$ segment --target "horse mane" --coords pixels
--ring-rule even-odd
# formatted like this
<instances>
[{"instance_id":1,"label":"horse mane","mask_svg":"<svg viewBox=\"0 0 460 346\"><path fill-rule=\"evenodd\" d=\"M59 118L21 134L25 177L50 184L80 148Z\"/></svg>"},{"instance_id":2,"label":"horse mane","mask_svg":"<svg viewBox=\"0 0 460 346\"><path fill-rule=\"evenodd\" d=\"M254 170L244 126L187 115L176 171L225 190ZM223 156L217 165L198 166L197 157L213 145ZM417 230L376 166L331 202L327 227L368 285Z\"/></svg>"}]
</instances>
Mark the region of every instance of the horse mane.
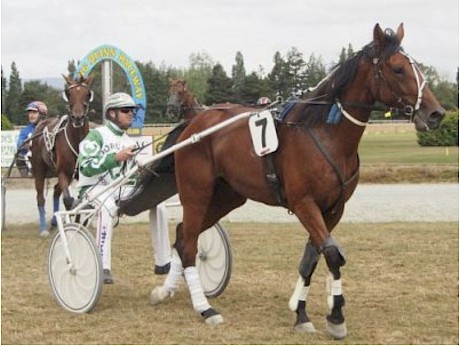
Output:
<instances>
[{"instance_id":1,"label":"horse mane","mask_svg":"<svg viewBox=\"0 0 460 346\"><path fill-rule=\"evenodd\" d=\"M334 66L331 73L322 80L316 88L310 93L304 94L301 102L303 109L301 110L300 121L307 126L313 126L321 124L327 121L330 109L337 99L339 99L354 79L361 61L363 60L370 61L375 58L387 60L386 59L391 55L398 51L404 51L392 30L387 29L385 32L385 46L382 52L372 41L346 60Z\"/></svg>"}]
</instances>

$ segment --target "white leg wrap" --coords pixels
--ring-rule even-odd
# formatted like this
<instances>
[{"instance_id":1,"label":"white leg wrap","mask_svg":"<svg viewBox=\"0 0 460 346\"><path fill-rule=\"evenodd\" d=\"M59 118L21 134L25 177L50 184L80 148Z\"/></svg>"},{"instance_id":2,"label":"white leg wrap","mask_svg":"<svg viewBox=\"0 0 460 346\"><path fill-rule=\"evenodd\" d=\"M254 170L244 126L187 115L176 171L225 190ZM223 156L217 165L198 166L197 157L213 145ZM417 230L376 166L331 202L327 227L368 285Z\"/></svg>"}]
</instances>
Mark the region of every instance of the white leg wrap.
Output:
<instances>
[{"instance_id":1,"label":"white leg wrap","mask_svg":"<svg viewBox=\"0 0 460 346\"><path fill-rule=\"evenodd\" d=\"M175 249L174 248L171 263L171 267L169 272L165 280L163 287L167 292L171 293L171 294L175 292L179 286L181 278L182 278L183 270L182 263L180 258Z\"/></svg>"},{"instance_id":2,"label":"white leg wrap","mask_svg":"<svg viewBox=\"0 0 460 346\"><path fill-rule=\"evenodd\" d=\"M210 308L212 308L208 302L203 290L202 285L200 281L198 271L196 267L192 266L193 267L188 267L184 269L184 276L188 286L194 310L199 313L201 313Z\"/></svg>"},{"instance_id":3,"label":"white leg wrap","mask_svg":"<svg viewBox=\"0 0 460 346\"><path fill-rule=\"evenodd\" d=\"M305 287L305 281L300 275L297 281L292 295L289 301L289 306L290 310L295 312L297 309L299 300L304 301L306 301L308 294L309 290L309 286Z\"/></svg>"},{"instance_id":4,"label":"white leg wrap","mask_svg":"<svg viewBox=\"0 0 460 346\"><path fill-rule=\"evenodd\" d=\"M328 275L326 280L326 284L327 300L328 306L332 311L333 305L333 296L342 295L342 286L341 279L335 280L334 281L332 275Z\"/></svg>"}]
</instances>

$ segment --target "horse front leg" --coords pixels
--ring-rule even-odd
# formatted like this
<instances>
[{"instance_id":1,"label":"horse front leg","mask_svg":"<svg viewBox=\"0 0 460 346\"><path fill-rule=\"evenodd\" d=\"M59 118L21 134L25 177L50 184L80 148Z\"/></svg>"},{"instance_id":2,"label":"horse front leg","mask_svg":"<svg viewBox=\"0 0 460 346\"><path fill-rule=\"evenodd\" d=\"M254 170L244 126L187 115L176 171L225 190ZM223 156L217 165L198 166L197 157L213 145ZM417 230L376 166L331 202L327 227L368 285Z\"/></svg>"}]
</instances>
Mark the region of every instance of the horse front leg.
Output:
<instances>
[{"instance_id":1,"label":"horse front leg","mask_svg":"<svg viewBox=\"0 0 460 346\"><path fill-rule=\"evenodd\" d=\"M313 333L317 331L309 318L306 311L306 304L312 276L317 265L320 254L316 248L312 244L310 239L306 245L302 259L299 268L299 273L300 275L295 285L294 291L289 302L289 308L296 313L295 332L301 332Z\"/></svg>"},{"instance_id":2,"label":"horse front leg","mask_svg":"<svg viewBox=\"0 0 460 346\"><path fill-rule=\"evenodd\" d=\"M345 320L342 311L342 309L345 304L345 300L343 296L341 278L340 267L346 263L345 257L343 251L340 246L334 238L330 236L323 245L322 250L329 270L331 275L327 278L327 291L328 295L327 300L330 311L330 313L327 317L327 330L335 339L343 339L347 334L347 330Z\"/></svg>"},{"instance_id":3,"label":"horse front leg","mask_svg":"<svg viewBox=\"0 0 460 346\"><path fill-rule=\"evenodd\" d=\"M57 184L54 186L53 197L53 215L51 221L51 229L55 228L57 225L57 223L56 218L54 214L55 212L59 211L60 205L60 196L62 192L61 188L60 188L59 184Z\"/></svg>"},{"instance_id":4,"label":"horse front leg","mask_svg":"<svg viewBox=\"0 0 460 346\"><path fill-rule=\"evenodd\" d=\"M71 177L70 179L68 178L69 174L64 171L58 174L58 178L60 190L58 198L58 200L61 193L63 194L63 202L66 209L67 210L71 210L74 202L74 198L71 196L69 187L71 183ZM58 209L54 211L60 210L59 209L59 203L58 205ZM69 175L72 176L72 174Z\"/></svg>"},{"instance_id":5,"label":"horse front leg","mask_svg":"<svg viewBox=\"0 0 460 346\"><path fill-rule=\"evenodd\" d=\"M44 191L44 178L41 178L37 177L41 174L36 174L35 183L37 206L39 214L39 231L40 235L46 235L48 231L47 229L46 216L45 204Z\"/></svg>"},{"instance_id":6,"label":"horse front leg","mask_svg":"<svg viewBox=\"0 0 460 346\"><path fill-rule=\"evenodd\" d=\"M329 270L333 280L329 279L328 290L328 304L331 312L327 315L327 329L330 335L336 339L343 339L347 334L347 330L342 310L345 303L342 291L340 267L345 264L345 257L343 251L340 246L331 235L329 231L337 223L342 213L340 212L330 219L325 220L318 206L312 200L305 200L296 206L295 213L304 226L310 234L310 238L307 243L302 261L299 268L300 276L297 282L289 304L292 311L296 311L297 315L295 330L298 331L315 332L315 328L309 319L306 310L306 300L312 275L316 267L320 254L324 255Z\"/></svg>"}]
</instances>

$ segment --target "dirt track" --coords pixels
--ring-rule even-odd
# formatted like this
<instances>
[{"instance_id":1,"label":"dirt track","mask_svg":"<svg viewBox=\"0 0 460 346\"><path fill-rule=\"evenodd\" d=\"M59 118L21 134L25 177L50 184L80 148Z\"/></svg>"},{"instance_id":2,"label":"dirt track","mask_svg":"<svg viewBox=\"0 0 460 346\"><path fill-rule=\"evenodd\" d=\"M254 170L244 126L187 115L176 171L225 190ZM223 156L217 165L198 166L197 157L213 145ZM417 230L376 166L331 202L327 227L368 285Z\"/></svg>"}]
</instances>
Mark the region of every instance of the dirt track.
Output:
<instances>
[{"instance_id":1,"label":"dirt track","mask_svg":"<svg viewBox=\"0 0 460 346\"><path fill-rule=\"evenodd\" d=\"M374 223L389 222L426 222L459 221L459 184L360 184L346 207L342 222L353 222L357 223L366 222ZM27 189L7 188L6 199L6 225L23 223L38 222L38 213L35 206L35 192L32 188ZM244 206L230 213L224 220L232 222L297 222L296 217L287 213L286 209L266 206L249 200ZM134 217L126 217L121 220L122 223L143 222L148 222L148 213L144 212ZM175 222L181 218L181 208L173 207L168 210L171 221ZM48 217L51 216L52 189L50 188L47 194L47 209ZM178 200L173 197L170 201Z\"/></svg>"}]
</instances>

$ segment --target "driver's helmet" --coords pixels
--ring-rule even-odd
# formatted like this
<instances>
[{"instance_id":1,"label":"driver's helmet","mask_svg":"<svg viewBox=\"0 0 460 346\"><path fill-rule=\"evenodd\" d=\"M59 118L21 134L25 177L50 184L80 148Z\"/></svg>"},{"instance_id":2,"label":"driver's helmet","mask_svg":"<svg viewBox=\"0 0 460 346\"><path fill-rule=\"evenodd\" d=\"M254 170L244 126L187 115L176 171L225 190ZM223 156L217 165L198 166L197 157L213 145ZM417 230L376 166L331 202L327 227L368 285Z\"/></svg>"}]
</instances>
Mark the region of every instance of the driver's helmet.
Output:
<instances>
[{"instance_id":1,"label":"driver's helmet","mask_svg":"<svg viewBox=\"0 0 460 346\"><path fill-rule=\"evenodd\" d=\"M38 111L40 115L45 116L48 114L48 109L44 102L38 101L34 101L30 103L29 103L26 108L26 111Z\"/></svg>"},{"instance_id":2,"label":"driver's helmet","mask_svg":"<svg viewBox=\"0 0 460 346\"><path fill-rule=\"evenodd\" d=\"M119 92L113 94L109 96L106 103L104 107L104 113L107 117L107 111L111 109L130 108L135 108L137 107L133 99L129 94L123 92Z\"/></svg>"},{"instance_id":3,"label":"driver's helmet","mask_svg":"<svg viewBox=\"0 0 460 346\"><path fill-rule=\"evenodd\" d=\"M267 97L260 97L257 101L257 105L266 105L271 104L271 100Z\"/></svg>"}]
</instances>

